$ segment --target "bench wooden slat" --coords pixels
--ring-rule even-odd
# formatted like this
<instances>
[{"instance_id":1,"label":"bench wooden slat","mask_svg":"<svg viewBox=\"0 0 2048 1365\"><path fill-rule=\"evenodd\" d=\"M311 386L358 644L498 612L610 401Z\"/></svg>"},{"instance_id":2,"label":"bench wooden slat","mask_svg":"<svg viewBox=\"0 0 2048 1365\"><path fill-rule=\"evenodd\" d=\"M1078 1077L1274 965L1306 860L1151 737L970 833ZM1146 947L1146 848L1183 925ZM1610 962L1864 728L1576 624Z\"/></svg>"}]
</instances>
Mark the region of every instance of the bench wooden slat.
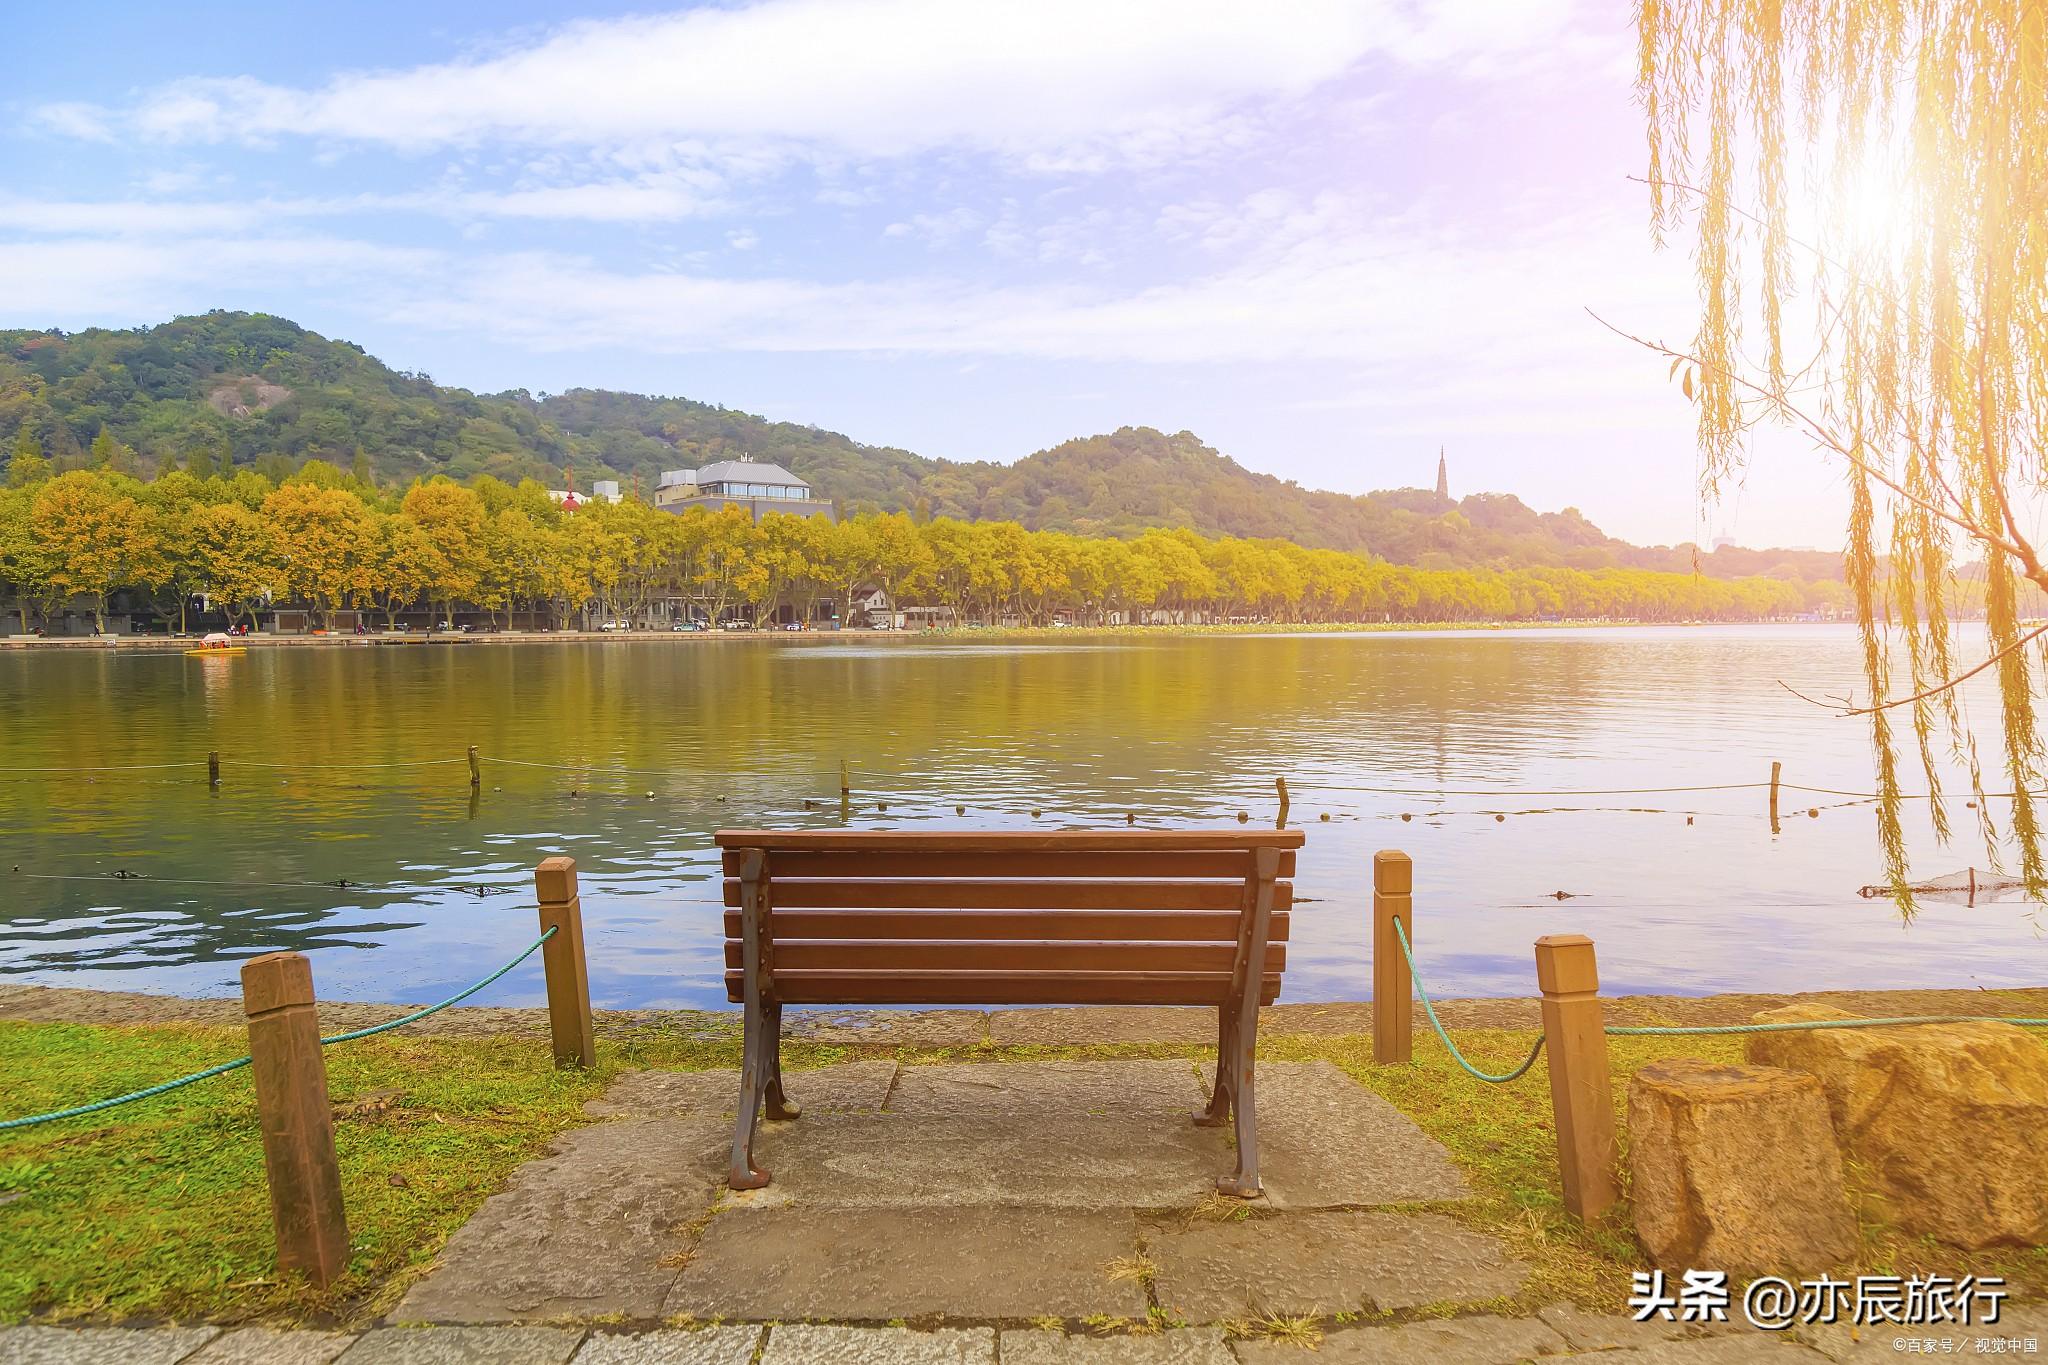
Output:
<instances>
[{"instance_id":1,"label":"bench wooden slat","mask_svg":"<svg viewBox=\"0 0 2048 1365\"><path fill-rule=\"evenodd\" d=\"M1173 830L1169 831L889 831L821 830L808 831L720 830L713 837L720 848L759 848L769 850L831 850L884 848L897 851L984 851L989 852L1106 850L1243 850L1259 847L1299 849L1305 840L1301 829L1266 831Z\"/></svg>"},{"instance_id":2,"label":"bench wooden slat","mask_svg":"<svg viewBox=\"0 0 2048 1365\"><path fill-rule=\"evenodd\" d=\"M1222 942L1236 944L1242 922L1238 911L1175 911L1153 910L1103 911L972 910L788 909L778 907L772 912L772 943L814 939L1072 940L1151 942ZM1270 938L1277 943L1288 940L1291 915L1282 910L1271 917ZM730 908L722 916L726 938L737 941L743 933L741 912Z\"/></svg>"},{"instance_id":3,"label":"bench wooden slat","mask_svg":"<svg viewBox=\"0 0 2048 1365\"><path fill-rule=\"evenodd\" d=\"M816 849L775 850L770 861L775 878L885 878L910 876L968 878L1206 878L1242 880L1250 869L1250 854L1242 850L1096 849L1049 852L1045 850L907 850L892 848ZM731 846L721 853L724 875L736 878L743 869L745 849ZM1276 875L1285 878L1296 874L1296 854L1289 849L1281 853Z\"/></svg>"},{"instance_id":4,"label":"bench wooden slat","mask_svg":"<svg viewBox=\"0 0 2048 1365\"><path fill-rule=\"evenodd\" d=\"M775 997L785 1003L850 1005L865 1004L1092 1004L1096 1003L1218 1005L1230 991L1230 973L920 972L884 971L781 971L775 973ZM1262 978L1261 1003L1270 1004L1278 997L1281 976L1269 973ZM744 1000L741 971L726 972L728 1000Z\"/></svg>"},{"instance_id":5,"label":"bench wooden slat","mask_svg":"<svg viewBox=\"0 0 2048 1365\"><path fill-rule=\"evenodd\" d=\"M772 870L770 904L775 908L1004 909L1079 910L1084 909L1178 910L1239 910L1245 895L1243 881L981 881L923 878L860 880L786 880ZM722 887L725 906L741 905L742 881L728 878ZM1275 908L1291 905L1291 883L1275 883Z\"/></svg>"},{"instance_id":6,"label":"bench wooden slat","mask_svg":"<svg viewBox=\"0 0 2048 1365\"><path fill-rule=\"evenodd\" d=\"M774 971L778 979L783 971L876 971L896 968L908 972L1067 971L1097 973L1208 972L1228 975L1236 962L1236 945L1224 943L1134 943L1083 941L1008 941L868 940L778 941L773 950ZM731 970L743 967L743 945L729 940L724 945L725 966ZM1265 958L1269 973L1285 969L1285 945L1271 944Z\"/></svg>"}]
</instances>

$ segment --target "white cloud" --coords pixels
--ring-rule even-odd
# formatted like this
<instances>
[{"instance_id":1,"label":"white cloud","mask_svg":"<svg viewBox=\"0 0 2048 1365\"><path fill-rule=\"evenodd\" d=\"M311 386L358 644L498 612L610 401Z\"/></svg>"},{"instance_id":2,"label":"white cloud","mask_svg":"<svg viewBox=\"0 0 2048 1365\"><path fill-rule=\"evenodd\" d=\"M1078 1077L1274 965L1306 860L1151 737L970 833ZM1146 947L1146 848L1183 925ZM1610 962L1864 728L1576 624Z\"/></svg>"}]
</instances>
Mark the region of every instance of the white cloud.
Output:
<instances>
[{"instance_id":1,"label":"white cloud","mask_svg":"<svg viewBox=\"0 0 2048 1365\"><path fill-rule=\"evenodd\" d=\"M1297 98L1372 56L1431 68L1488 61L1523 49L1564 24L1567 0L1526 0L1507 7L1488 0L1290 0L1283 15L1236 0L984 0L760 0L755 4L565 25L522 45L478 57L407 69L343 75L316 89L275 85L251 76L184 80L154 89L119 114L69 103L39 110L44 127L97 137L115 125L163 141L267 140L291 135L410 148L502 142L603 147L641 158L674 154L885 158L950 147L1011 155L1042 170L1092 169L1128 160L1165 161L1192 148L1244 140L1249 103Z\"/></svg>"}]
</instances>

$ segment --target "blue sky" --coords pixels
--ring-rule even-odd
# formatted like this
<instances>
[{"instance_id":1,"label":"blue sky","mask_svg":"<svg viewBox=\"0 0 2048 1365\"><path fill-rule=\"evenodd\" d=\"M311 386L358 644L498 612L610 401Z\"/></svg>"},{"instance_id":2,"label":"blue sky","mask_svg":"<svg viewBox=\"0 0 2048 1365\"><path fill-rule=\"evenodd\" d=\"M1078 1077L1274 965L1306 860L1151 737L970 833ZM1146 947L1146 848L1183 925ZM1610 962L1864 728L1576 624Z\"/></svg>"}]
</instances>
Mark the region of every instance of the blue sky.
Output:
<instances>
[{"instance_id":1,"label":"blue sky","mask_svg":"<svg viewBox=\"0 0 2048 1365\"><path fill-rule=\"evenodd\" d=\"M1558 0L1297 0L1275 7L1193 0L958 4L956 0L774 0L663 10L532 4L138 4L84 2L16 13L0 150L0 326L135 326L210 307L262 309L361 344L393 365L479 390L597 386L686 395L947 457L1010 460L1066 438L1133 424L1191 430L1250 467L1345 492L1427 482L1445 445L1456 491L1506 490L1545 510L1575 504L1612 533L1659 543L1729 532L1746 544L1839 544L1837 473L1791 441L1765 438L1746 486L1706 509L1695 496L1691 414L1656 360L1599 328L1588 307L1646 336L1690 336L1693 276L1683 251L1653 252L1644 214L1629 5Z\"/></svg>"}]
</instances>

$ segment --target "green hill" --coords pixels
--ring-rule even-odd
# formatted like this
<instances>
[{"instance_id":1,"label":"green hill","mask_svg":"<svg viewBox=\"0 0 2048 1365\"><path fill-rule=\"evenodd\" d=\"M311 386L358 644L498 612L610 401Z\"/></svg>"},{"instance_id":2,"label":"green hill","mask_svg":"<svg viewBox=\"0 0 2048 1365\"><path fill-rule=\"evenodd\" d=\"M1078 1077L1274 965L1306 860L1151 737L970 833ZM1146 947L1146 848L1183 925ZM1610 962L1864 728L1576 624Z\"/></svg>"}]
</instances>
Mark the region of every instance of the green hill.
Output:
<instances>
[{"instance_id":1,"label":"green hill","mask_svg":"<svg viewBox=\"0 0 2048 1365\"><path fill-rule=\"evenodd\" d=\"M1070 441L1010 464L940 460L687 399L584 389L539 397L521 390L483 396L390 368L357 347L269 315L214 312L137 330L0 331L0 452L27 426L60 466L83 464L102 430L134 451L141 470L194 462L255 466L277 475L314 456L397 483L432 473L562 482L572 469L579 487L608 476L647 491L660 471L744 454L786 465L838 504L970 519L1009 519L1033 528L1122 535L1153 526L1190 526L1206 534L1284 538L1304 545L1370 552L1392 562L1437 567L1553 565L1691 569L1692 548L1642 548L1608 538L1574 509L1541 514L1506 494L1477 494L1443 506L1430 490L1404 489L1353 496L1312 490L1245 468L1187 434L1135 428ZM1698 559L1714 577L1770 572L1809 578L1840 576L1839 556L1809 552L1725 550Z\"/></svg>"}]
</instances>

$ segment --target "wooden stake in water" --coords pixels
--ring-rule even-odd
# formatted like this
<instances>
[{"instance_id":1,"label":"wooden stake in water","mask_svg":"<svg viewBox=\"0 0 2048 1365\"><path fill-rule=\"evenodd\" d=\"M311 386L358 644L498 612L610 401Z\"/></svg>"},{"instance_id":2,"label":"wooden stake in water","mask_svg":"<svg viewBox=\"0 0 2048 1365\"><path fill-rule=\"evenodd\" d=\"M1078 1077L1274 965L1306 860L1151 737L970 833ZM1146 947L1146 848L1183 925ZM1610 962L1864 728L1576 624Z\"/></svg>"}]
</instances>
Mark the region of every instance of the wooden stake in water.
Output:
<instances>
[{"instance_id":1,"label":"wooden stake in water","mask_svg":"<svg viewBox=\"0 0 2048 1365\"><path fill-rule=\"evenodd\" d=\"M473 790L480 787L480 765L478 749L474 744L467 748L467 756L470 775L470 784Z\"/></svg>"},{"instance_id":2,"label":"wooden stake in water","mask_svg":"<svg viewBox=\"0 0 2048 1365\"><path fill-rule=\"evenodd\" d=\"M1373 983L1372 996L1374 1059L1377 1064L1406 1063L1412 1060L1412 976L1393 927L1398 920L1412 947L1414 940L1412 913L1412 860L1403 851L1387 850L1375 854L1373 868Z\"/></svg>"},{"instance_id":3,"label":"wooden stake in water","mask_svg":"<svg viewBox=\"0 0 2048 1365\"><path fill-rule=\"evenodd\" d=\"M1550 935L1536 940L1535 953L1564 1203L1567 1211L1584 1222L1596 1218L1617 1201L1616 1144L1609 1062L1593 940L1580 934Z\"/></svg>"},{"instance_id":4,"label":"wooden stake in water","mask_svg":"<svg viewBox=\"0 0 2048 1365\"><path fill-rule=\"evenodd\" d=\"M326 1286L346 1271L349 1247L324 1061L308 958L296 952L277 952L250 959L240 972L279 1269L303 1272L317 1286Z\"/></svg>"},{"instance_id":5,"label":"wooden stake in water","mask_svg":"<svg viewBox=\"0 0 2048 1365\"><path fill-rule=\"evenodd\" d=\"M1779 814L1779 794L1782 765L1781 761L1773 761L1772 766L1769 793L1769 815L1771 832L1774 836L1780 833Z\"/></svg>"},{"instance_id":6,"label":"wooden stake in water","mask_svg":"<svg viewBox=\"0 0 2048 1365\"><path fill-rule=\"evenodd\" d=\"M851 795L847 761L842 757L840 764L840 794L843 800Z\"/></svg>"},{"instance_id":7,"label":"wooden stake in water","mask_svg":"<svg viewBox=\"0 0 2048 1365\"><path fill-rule=\"evenodd\" d=\"M1276 790L1279 804L1276 819L1276 829L1284 829L1286 826L1290 802L1285 778L1282 776L1275 779Z\"/></svg>"},{"instance_id":8,"label":"wooden stake in water","mask_svg":"<svg viewBox=\"0 0 2048 1365\"><path fill-rule=\"evenodd\" d=\"M210 751L208 757L208 777L210 786L217 788L220 784L220 759L218 751Z\"/></svg>"}]
</instances>

